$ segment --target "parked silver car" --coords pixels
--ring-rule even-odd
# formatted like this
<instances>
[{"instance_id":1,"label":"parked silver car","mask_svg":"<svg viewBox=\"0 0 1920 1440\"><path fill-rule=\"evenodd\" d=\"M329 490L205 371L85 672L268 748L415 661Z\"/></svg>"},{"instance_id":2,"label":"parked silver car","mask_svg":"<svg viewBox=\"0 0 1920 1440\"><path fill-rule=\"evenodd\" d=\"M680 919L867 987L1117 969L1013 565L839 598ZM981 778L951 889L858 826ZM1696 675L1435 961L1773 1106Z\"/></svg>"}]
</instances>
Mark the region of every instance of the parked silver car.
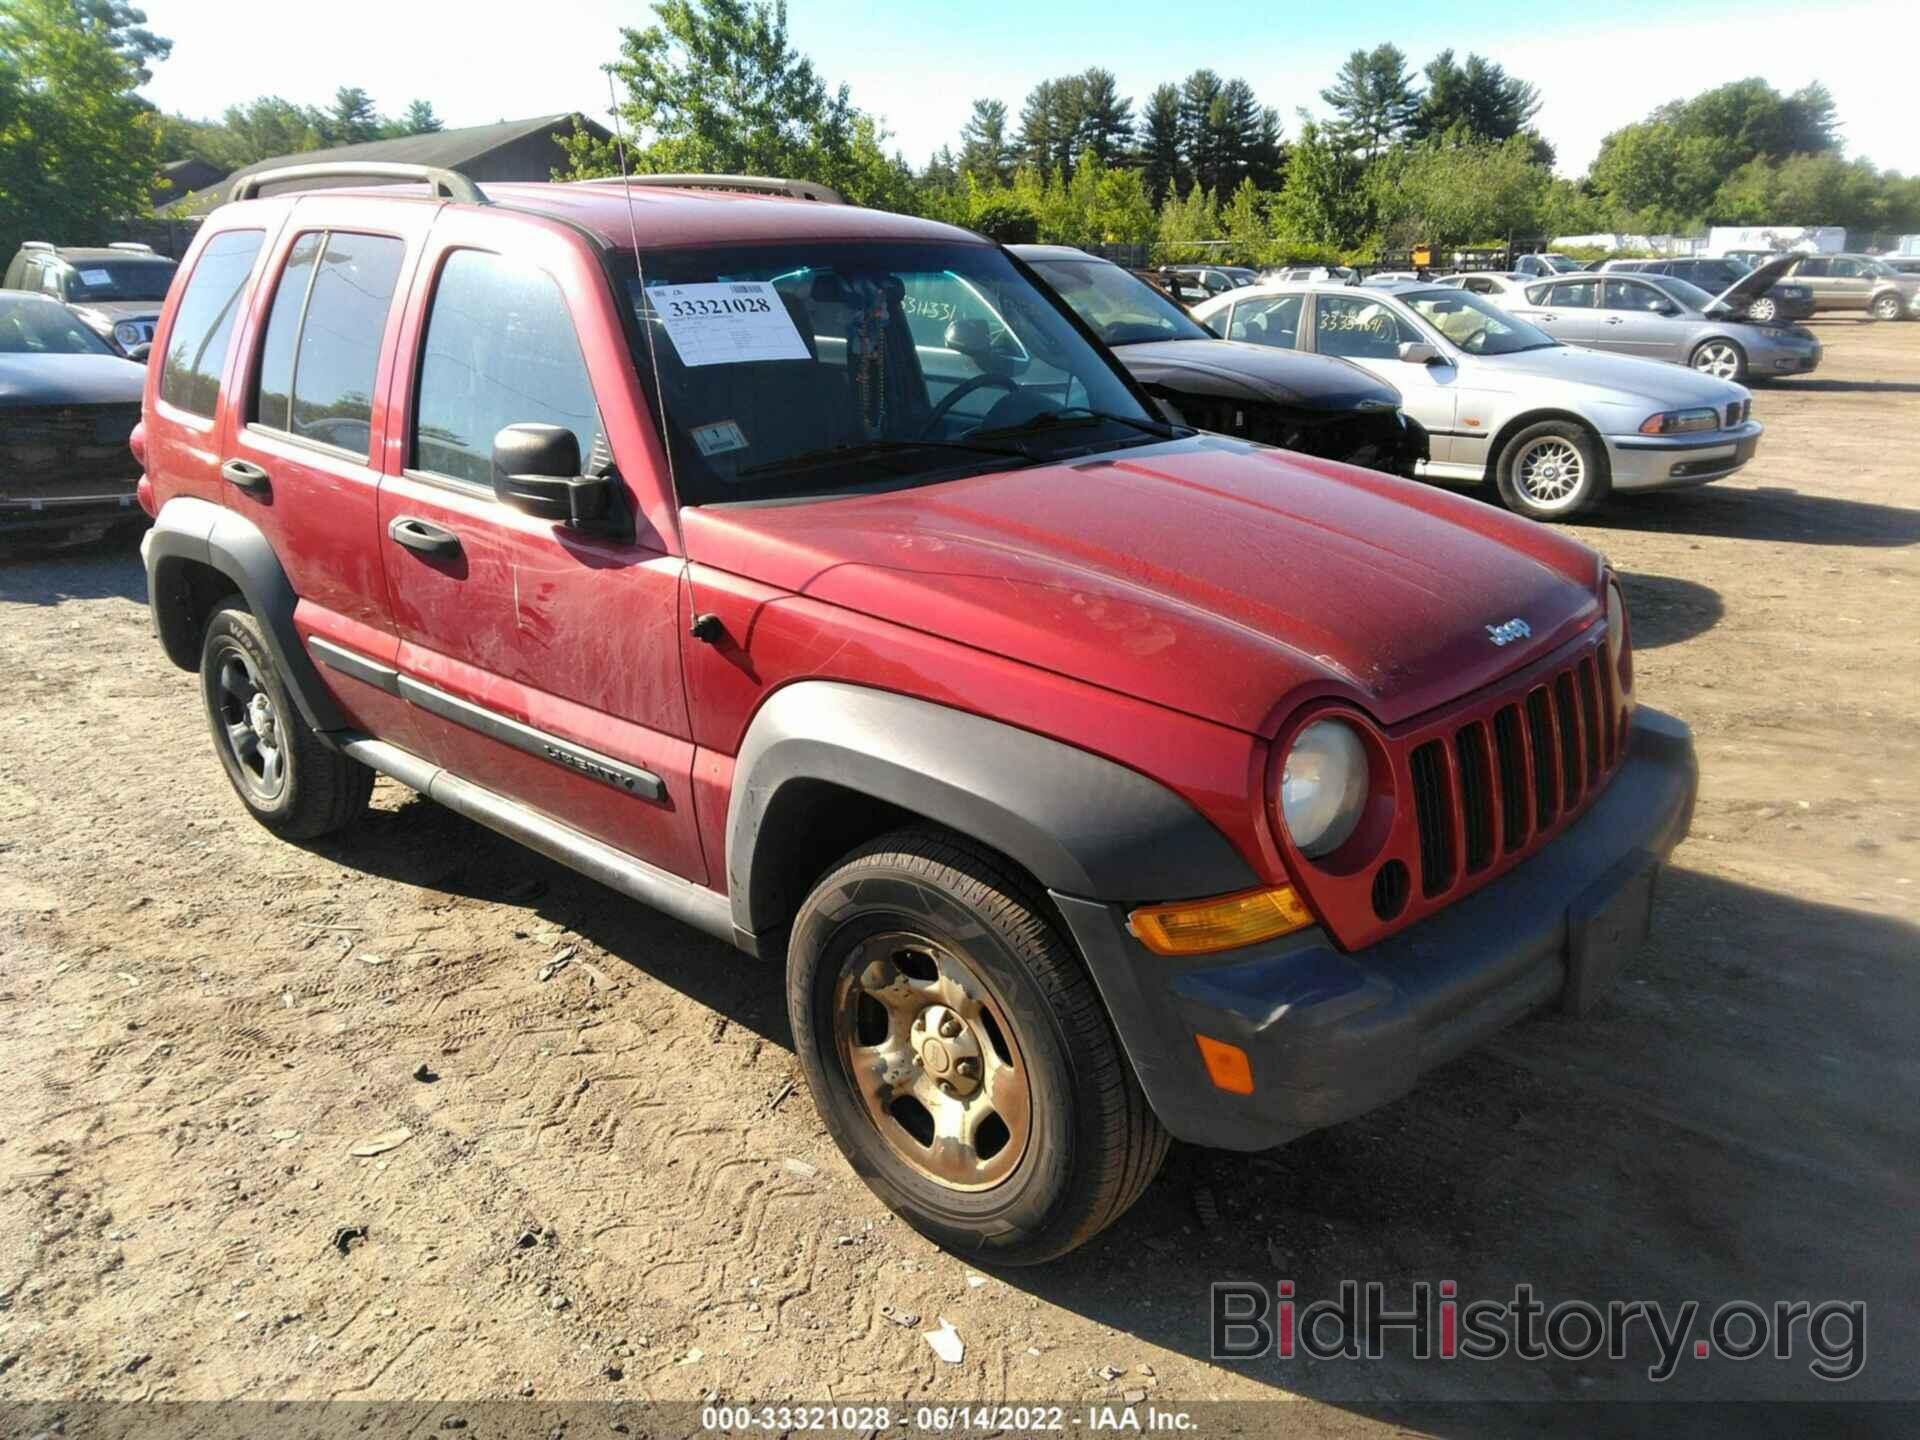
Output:
<instances>
[{"instance_id":1,"label":"parked silver car","mask_svg":"<svg viewBox=\"0 0 1920 1440\"><path fill-rule=\"evenodd\" d=\"M1610 272L1567 277L1527 287L1522 302L1505 301L1506 308L1562 342L1620 354L1687 365L1718 378L1735 382L1813 372L1822 360L1822 345L1812 332L1797 326L1761 324L1741 318L1750 304L1787 267L1784 257L1757 268L1716 297L1674 276Z\"/></svg>"},{"instance_id":2,"label":"parked silver car","mask_svg":"<svg viewBox=\"0 0 1920 1440\"><path fill-rule=\"evenodd\" d=\"M1739 384L1666 364L1568 346L1484 297L1461 289L1418 282L1366 288L1321 284L1266 284L1227 293L1197 307L1195 317L1217 332L1347 358L1398 388L1406 412L1429 432L1430 458L1416 469L1420 477L1455 486L1494 482L1507 507L1538 520L1564 519L1598 502L1608 493L1695 486L1732 475L1751 460L1764 428L1751 418L1751 395ZM1272 308L1277 297L1302 296L1297 325L1282 327L1235 326L1238 306Z\"/></svg>"}]
</instances>

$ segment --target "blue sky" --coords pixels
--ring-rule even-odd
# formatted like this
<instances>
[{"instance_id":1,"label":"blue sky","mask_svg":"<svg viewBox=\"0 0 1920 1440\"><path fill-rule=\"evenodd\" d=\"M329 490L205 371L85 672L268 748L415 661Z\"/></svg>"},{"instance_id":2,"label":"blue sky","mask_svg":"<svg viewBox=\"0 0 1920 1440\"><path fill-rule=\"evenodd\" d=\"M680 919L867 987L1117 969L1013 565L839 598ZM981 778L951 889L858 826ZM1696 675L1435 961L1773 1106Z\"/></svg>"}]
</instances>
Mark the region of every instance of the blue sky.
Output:
<instances>
[{"instance_id":1,"label":"blue sky","mask_svg":"<svg viewBox=\"0 0 1920 1440\"><path fill-rule=\"evenodd\" d=\"M1527 0L1262 6L1255 0L989 0L936 4L881 0L789 0L791 37L831 82L848 82L857 105L882 116L915 166L956 136L976 95L1002 98L1013 113L1036 81L1096 64L1111 69L1138 106L1154 85L1203 66L1247 79L1294 131L1296 108L1321 111L1318 94L1349 51L1391 39L1420 67L1439 49L1477 50L1540 85L1547 99L1538 119L1568 174L1584 171L1604 134L1666 100L1756 73L1786 91L1819 78L1836 94L1850 153L1911 173L1920 169L1920 133L1910 92L1920 13L1906 3L1668 0L1657 5ZM262 92L323 104L338 84L360 84L391 114L417 96L429 98L450 127L579 108L604 119L608 95L597 67L616 53L620 26L649 24L652 8L638 0L547 0L536 6L481 0L333 0L318 9L245 0L141 0L153 28L177 42L145 93L161 107L207 116Z\"/></svg>"}]
</instances>

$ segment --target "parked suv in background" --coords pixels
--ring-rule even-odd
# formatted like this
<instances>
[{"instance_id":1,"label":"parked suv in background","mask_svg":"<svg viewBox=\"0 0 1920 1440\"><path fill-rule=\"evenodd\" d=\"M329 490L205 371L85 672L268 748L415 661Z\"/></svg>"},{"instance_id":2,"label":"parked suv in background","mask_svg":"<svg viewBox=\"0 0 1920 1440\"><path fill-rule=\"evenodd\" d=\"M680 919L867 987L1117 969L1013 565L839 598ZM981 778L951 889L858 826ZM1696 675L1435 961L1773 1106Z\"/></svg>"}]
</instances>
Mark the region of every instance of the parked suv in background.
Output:
<instances>
[{"instance_id":1,"label":"parked suv in background","mask_svg":"<svg viewBox=\"0 0 1920 1440\"><path fill-rule=\"evenodd\" d=\"M1920 317L1920 275L1903 274L1876 257L1855 254L1799 255L1786 275L1810 290L1816 312L1864 312L1881 321Z\"/></svg>"},{"instance_id":2,"label":"parked suv in background","mask_svg":"<svg viewBox=\"0 0 1920 1440\"><path fill-rule=\"evenodd\" d=\"M1075 317L990 241L932 222L837 204L817 186L736 177L478 186L451 171L419 171L429 185L251 197L290 172L250 176L200 230L161 322L136 446L155 523L144 546L153 618L167 656L198 675L214 749L244 807L277 834L305 840L352 824L378 772L752 954L783 961L795 1050L827 1129L882 1200L940 1243L1011 1264L1059 1255L1122 1214L1155 1175L1170 1139L1258 1150L1385 1103L1440 1061L1538 1008L1587 1009L1647 933L1655 870L1688 829L1697 775L1687 728L1636 703L1630 630L1618 583L1594 550L1495 509L1377 473L1172 427Z\"/></svg>"},{"instance_id":3,"label":"parked suv in background","mask_svg":"<svg viewBox=\"0 0 1920 1440\"><path fill-rule=\"evenodd\" d=\"M155 324L177 266L174 260L156 255L148 245L129 242L102 247L57 247L46 242L27 242L11 261L1 288L33 291L50 296L69 306L84 323L128 355L152 342ZM132 358L145 359L145 350Z\"/></svg>"}]
</instances>

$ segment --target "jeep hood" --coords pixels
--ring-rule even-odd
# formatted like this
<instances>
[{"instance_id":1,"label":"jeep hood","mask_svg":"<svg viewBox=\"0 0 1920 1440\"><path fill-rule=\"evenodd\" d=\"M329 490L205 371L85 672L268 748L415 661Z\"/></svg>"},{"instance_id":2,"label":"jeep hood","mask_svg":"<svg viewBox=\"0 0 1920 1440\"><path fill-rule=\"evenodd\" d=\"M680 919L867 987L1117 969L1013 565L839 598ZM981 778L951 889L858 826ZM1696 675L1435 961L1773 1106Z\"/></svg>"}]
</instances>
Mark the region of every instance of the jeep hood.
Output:
<instances>
[{"instance_id":1,"label":"jeep hood","mask_svg":"<svg viewBox=\"0 0 1920 1440\"><path fill-rule=\"evenodd\" d=\"M1236 341L1195 339L1133 343L1114 347L1114 356L1135 379L1147 387L1220 399L1327 411L1397 410L1402 398L1395 388L1346 360Z\"/></svg>"},{"instance_id":2,"label":"jeep hood","mask_svg":"<svg viewBox=\"0 0 1920 1440\"><path fill-rule=\"evenodd\" d=\"M1586 546L1484 504L1382 474L1217 437L1203 437L890 492L796 503L693 507L682 513L688 558L766 584L1253 733L1270 734L1302 699L1339 694L1393 725L1491 683L1595 622L1600 558ZM1532 635L1496 646L1488 628L1521 619Z\"/></svg>"}]
</instances>

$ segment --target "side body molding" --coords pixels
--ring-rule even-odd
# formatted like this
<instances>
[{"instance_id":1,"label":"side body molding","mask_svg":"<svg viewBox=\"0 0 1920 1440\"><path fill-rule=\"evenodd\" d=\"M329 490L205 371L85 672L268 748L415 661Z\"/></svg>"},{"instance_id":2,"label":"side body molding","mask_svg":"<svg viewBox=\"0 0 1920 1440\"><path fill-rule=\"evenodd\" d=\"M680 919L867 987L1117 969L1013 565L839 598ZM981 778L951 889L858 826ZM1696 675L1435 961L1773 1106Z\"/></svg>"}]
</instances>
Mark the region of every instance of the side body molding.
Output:
<instances>
[{"instance_id":1,"label":"side body molding","mask_svg":"<svg viewBox=\"0 0 1920 1440\"><path fill-rule=\"evenodd\" d=\"M1059 741L925 700L838 682L804 681L779 689L755 715L737 757L727 822L728 888L737 928L756 935L783 921L781 886L764 882L778 862L759 848L764 835L774 851L795 843L785 824L769 825L788 786L824 781L894 805L973 837L1011 857L1046 887L1063 894L1116 901L1173 900L1253 888L1260 881L1225 837L1177 794L1136 771Z\"/></svg>"},{"instance_id":2,"label":"side body molding","mask_svg":"<svg viewBox=\"0 0 1920 1440\"><path fill-rule=\"evenodd\" d=\"M349 724L318 675L294 627L293 617L298 598L268 540L256 526L231 510L197 498L183 496L167 500L141 545L148 578L149 601L156 632L168 657L183 669L198 670L200 636L191 622L192 606L175 603L190 564L209 566L232 581L261 622L272 657L307 722L318 732L341 730Z\"/></svg>"}]
</instances>

